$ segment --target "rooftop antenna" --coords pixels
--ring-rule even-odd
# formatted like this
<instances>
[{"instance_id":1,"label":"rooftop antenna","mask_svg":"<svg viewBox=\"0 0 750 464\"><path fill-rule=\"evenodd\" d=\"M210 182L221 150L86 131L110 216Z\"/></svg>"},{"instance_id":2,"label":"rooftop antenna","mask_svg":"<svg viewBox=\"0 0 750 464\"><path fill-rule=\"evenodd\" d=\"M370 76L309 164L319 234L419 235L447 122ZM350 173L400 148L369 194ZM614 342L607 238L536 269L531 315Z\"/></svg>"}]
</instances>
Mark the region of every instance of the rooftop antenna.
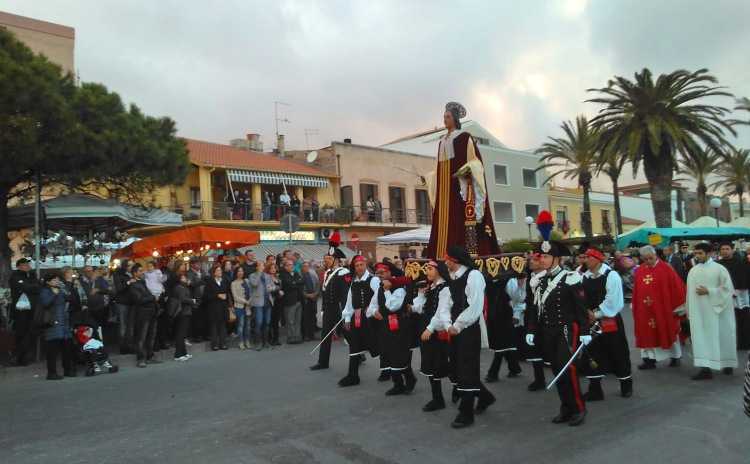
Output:
<instances>
[{"instance_id":1,"label":"rooftop antenna","mask_svg":"<svg viewBox=\"0 0 750 464\"><path fill-rule=\"evenodd\" d=\"M279 134L279 122L290 123L290 121L286 118L279 118L278 109L279 105L286 106L292 106L289 104L284 102L278 101L274 101L274 107L275 131L277 147L277 152L279 148L278 146Z\"/></svg>"},{"instance_id":2,"label":"rooftop antenna","mask_svg":"<svg viewBox=\"0 0 750 464\"><path fill-rule=\"evenodd\" d=\"M317 129L304 129L306 145L307 150L311 150L310 149L309 137L313 135L319 135L319 130Z\"/></svg>"}]
</instances>

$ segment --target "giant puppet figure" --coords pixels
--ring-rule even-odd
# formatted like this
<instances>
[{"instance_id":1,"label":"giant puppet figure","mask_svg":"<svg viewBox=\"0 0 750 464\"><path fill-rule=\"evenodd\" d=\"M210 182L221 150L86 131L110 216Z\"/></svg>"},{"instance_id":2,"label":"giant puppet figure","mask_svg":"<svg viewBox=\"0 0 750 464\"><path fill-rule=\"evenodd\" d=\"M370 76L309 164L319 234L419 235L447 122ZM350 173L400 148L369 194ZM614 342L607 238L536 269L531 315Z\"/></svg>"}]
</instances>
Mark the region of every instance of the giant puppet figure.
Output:
<instances>
[{"instance_id":1,"label":"giant puppet figure","mask_svg":"<svg viewBox=\"0 0 750 464\"><path fill-rule=\"evenodd\" d=\"M442 259L450 245L464 246L472 257L491 255L500 253L494 230L486 187L481 155L474 140L469 133L461 130L460 119L466 116L466 109L459 103L451 102L445 105L444 122L447 132L440 140L438 151L438 166L430 189L434 206L430 239L427 251L427 257Z\"/></svg>"}]
</instances>

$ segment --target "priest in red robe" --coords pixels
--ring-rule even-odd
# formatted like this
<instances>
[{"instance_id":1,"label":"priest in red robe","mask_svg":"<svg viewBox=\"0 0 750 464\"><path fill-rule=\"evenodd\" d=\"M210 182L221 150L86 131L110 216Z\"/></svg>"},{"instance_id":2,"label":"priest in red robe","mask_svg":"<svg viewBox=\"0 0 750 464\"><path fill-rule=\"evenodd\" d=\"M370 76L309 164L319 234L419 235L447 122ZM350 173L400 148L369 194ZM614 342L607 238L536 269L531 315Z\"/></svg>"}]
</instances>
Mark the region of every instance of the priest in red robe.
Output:
<instances>
[{"instance_id":1,"label":"priest in red robe","mask_svg":"<svg viewBox=\"0 0 750 464\"><path fill-rule=\"evenodd\" d=\"M684 313L684 306L686 299L686 288L684 282L671 266L657 257L655 249L649 245L640 249L642 263L635 272L632 299L632 306L635 328L635 336L636 346L641 349L643 363L638 368L642 370L656 368L656 362L671 357L670 367L678 366L682 355L680 342L678 337L680 330L680 315Z\"/></svg>"},{"instance_id":2,"label":"priest in red robe","mask_svg":"<svg viewBox=\"0 0 750 464\"><path fill-rule=\"evenodd\" d=\"M430 180L430 191L434 208L430 240L426 252L427 258L442 259L451 245L463 246L473 257L500 253L494 229L486 187L481 155L475 141L469 133L462 131L460 119L466 116L466 109L458 103L452 102L447 104L444 114L444 122L447 132L440 140L437 157L438 163L437 170Z\"/></svg>"}]
</instances>

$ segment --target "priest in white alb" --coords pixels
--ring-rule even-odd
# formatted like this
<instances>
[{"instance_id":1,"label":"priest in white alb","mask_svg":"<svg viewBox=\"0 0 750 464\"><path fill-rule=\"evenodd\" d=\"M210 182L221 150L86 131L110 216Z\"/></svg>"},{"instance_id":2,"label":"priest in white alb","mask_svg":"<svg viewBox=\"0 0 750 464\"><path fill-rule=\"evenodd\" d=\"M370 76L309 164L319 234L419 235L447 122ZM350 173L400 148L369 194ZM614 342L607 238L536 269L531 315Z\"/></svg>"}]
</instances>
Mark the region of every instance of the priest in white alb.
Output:
<instances>
[{"instance_id":1,"label":"priest in white alb","mask_svg":"<svg viewBox=\"0 0 750 464\"><path fill-rule=\"evenodd\" d=\"M724 266L710 259L711 246L706 243L699 243L694 248L694 257L696 264L689 272L687 282L687 310L690 326L694 363L700 370L692 379L697 380L712 379L712 370L722 370L724 374L730 375L737 366L736 335L733 299L734 289L730 275Z\"/></svg>"}]
</instances>

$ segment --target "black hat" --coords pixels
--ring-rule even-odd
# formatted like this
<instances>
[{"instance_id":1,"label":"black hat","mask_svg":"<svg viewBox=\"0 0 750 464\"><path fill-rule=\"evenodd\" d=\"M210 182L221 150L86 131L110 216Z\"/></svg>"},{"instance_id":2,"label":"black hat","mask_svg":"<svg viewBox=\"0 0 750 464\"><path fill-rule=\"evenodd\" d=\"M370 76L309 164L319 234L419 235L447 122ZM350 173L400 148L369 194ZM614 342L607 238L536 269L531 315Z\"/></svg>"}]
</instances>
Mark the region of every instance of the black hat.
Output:
<instances>
[{"instance_id":1,"label":"black hat","mask_svg":"<svg viewBox=\"0 0 750 464\"><path fill-rule=\"evenodd\" d=\"M468 252L465 248L458 245L454 245L449 247L447 251L446 256L454 261L459 263L470 268L474 268L474 262Z\"/></svg>"},{"instance_id":2,"label":"black hat","mask_svg":"<svg viewBox=\"0 0 750 464\"><path fill-rule=\"evenodd\" d=\"M345 253L338 248L333 248L332 251L330 249L328 255L333 257L336 259L346 259L346 257Z\"/></svg>"},{"instance_id":3,"label":"black hat","mask_svg":"<svg viewBox=\"0 0 750 464\"><path fill-rule=\"evenodd\" d=\"M20 265L32 263L31 262L29 259L25 258L21 258L16 261L16 267L18 268Z\"/></svg>"},{"instance_id":4,"label":"black hat","mask_svg":"<svg viewBox=\"0 0 750 464\"><path fill-rule=\"evenodd\" d=\"M579 256L581 255L585 255L588 249L592 247L591 246L589 242L583 242L580 246L577 251L577 255Z\"/></svg>"},{"instance_id":5,"label":"black hat","mask_svg":"<svg viewBox=\"0 0 750 464\"><path fill-rule=\"evenodd\" d=\"M570 250L565 245L560 242L550 240L552 241L544 242L540 243L535 249L535 253L544 254L550 255L554 257L562 257L571 256Z\"/></svg>"}]
</instances>

